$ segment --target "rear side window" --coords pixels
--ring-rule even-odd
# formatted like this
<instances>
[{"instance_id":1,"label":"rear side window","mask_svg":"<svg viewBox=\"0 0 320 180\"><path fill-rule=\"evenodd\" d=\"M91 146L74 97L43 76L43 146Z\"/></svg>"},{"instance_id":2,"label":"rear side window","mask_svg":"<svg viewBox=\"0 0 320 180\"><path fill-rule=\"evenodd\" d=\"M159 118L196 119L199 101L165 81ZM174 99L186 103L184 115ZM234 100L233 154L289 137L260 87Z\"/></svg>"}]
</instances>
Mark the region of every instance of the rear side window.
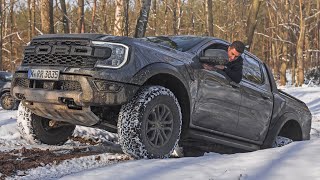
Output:
<instances>
[{"instance_id":1,"label":"rear side window","mask_svg":"<svg viewBox=\"0 0 320 180\"><path fill-rule=\"evenodd\" d=\"M244 55L243 68L243 78L256 84L263 84L264 81L260 66L260 63L251 57L247 55Z\"/></svg>"}]
</instances>

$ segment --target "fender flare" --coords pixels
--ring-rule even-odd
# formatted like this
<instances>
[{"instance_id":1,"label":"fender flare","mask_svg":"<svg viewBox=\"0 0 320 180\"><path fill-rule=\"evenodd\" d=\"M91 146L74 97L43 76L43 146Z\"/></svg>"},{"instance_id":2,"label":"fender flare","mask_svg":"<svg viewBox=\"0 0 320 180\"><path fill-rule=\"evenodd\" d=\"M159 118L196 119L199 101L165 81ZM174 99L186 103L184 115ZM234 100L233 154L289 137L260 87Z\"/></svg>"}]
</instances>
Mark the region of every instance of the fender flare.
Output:
<instances>
[{"instance_id":1,"label":"fender flare","mask_svg":"<svg viewBox=\"0 0 320 180\"><path fill-rule=\"evenodd\" d=\"M150 64L146 66L141 69L133 76L131 81L130 82L130 83L135 84L143 85L147 80L155 75L160 74L168 74L173 76L180 80L185 86L186 87L187 87L186 84L187 84L185 79L183 76L176 67L170 64L159 62L161 63L156 63Z\"/></svg>"},{"instance_id":2,"label":"fender flare","mask_svg":"<svg viewBox=\"0 0 320 180\"><path fill-rule=\"evenodd\" d=\"M277 136L284 125L285 124L289 121L291 120L295 120L300 126L301 127L302 127L300 123L297 119L299 119L297 115L295 113L291 112L286 112L288 113L285 113L276 120L275 119L276 123L272 126L274 127L269 127L269 130L265 139L261 147L261 149L264 149L272 147L272 145L276 137Z\"/></svg>"}]
</instances>

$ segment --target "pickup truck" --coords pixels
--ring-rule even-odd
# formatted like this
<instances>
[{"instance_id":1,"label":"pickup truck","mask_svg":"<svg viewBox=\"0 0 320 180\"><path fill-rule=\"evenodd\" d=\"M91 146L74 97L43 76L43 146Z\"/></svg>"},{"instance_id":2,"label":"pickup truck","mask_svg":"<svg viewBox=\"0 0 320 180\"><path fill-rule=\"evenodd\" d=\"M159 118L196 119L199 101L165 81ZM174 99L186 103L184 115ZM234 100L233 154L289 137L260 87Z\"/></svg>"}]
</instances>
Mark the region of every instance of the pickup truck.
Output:
<instances>
[{"instance_id":1,"label":"pickup truck","mask_svg":"<svg viewBox=\"0 0 320 180\"><path fill-rule=\"evenodd\" d=\"M70 34L66 35L42 35L35 38L25 47L23 62L14 74L12 85L12 95L21 101L18 111L18 128L22 136L31 143L42 143L54 145L64 144L72 134L76 125L104 129L118 134L120 144L124 152L136 158L168 158L177 147L184 150L185 155L199 155L211 151L226 153L242 151L251 151L272 147L277 137L285 137L295 141L309 140L310 136L311 122L312 115L305 103L277 89L272 73L266 64L247 50L242 54L243 62L243 77L240 83L233 82L223 71L217 70L210 71L202 68L202 62L223 64L224 60L222 50L229 46L229 42L213 37L185 36L164 36L137 38L123 37L99 34Z\"/></svg>"}]
</instances>

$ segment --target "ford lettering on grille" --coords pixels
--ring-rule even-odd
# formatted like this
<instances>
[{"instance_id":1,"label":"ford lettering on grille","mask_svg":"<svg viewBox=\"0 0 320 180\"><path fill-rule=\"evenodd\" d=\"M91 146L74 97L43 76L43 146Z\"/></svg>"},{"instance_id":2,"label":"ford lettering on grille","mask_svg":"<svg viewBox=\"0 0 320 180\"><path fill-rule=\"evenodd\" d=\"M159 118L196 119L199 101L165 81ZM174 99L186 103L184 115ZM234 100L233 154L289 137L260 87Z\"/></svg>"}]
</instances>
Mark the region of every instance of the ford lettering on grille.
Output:
<instances>
[{"instance_id":1,"label":"ford lettering on grille","mask_svg":"<svg viewBox=\"0 0 320 180\"><path fill-rule=\"evenodd\" d=\"M51 45L53 46L47 45L40 45L38 46L30 46L25 49L25 53L27 54L31 54L34 53L40 55L52 54L61 55L68 55L87 56L91 56L92 54L92 47L82 46L75 46L57 45Z\"/></svg>"},{"instance_id":2,"label":"ford lettering on grille","mask_svg":"<svg viewBox=\"0 0 320 180\"><path fill-rule=\"evenodd\" d=\"M30 79L47 80L59 80L59 76L60 72L59 70L55 70L39 69L29 69L28 74L28 78Z\"/></svg>"}]
</instances>

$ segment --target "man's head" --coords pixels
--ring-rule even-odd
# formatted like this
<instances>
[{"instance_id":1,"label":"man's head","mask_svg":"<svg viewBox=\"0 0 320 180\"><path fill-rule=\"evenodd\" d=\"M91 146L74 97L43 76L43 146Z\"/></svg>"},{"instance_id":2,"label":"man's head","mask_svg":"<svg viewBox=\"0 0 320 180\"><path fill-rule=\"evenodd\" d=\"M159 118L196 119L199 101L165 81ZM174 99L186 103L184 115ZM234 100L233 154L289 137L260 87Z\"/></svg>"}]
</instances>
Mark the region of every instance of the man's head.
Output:
<instances>
[{"instance_id":1,"label":"man's head","mask_svg":"<svg viewBox=\"0 0 320 180\"><path fill-rule=\"evenodd\" d=\"M228 48L228 53L229 61L233 61L235 60L244 52L245 46L241 41L234 41Z\"/></svg>"}]
</instances>

